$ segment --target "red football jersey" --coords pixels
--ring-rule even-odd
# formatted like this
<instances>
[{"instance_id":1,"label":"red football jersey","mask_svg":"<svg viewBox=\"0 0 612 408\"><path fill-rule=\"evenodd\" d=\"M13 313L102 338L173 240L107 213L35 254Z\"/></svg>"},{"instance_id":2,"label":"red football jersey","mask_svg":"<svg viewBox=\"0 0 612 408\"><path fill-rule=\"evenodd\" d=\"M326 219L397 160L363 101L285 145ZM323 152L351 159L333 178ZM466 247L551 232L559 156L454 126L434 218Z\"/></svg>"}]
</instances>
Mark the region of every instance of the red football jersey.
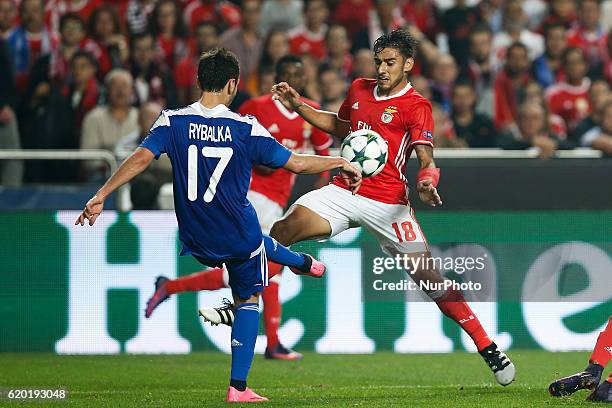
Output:
<instances>
[{"instance_id":1,"label":"red football jersey","mask_svg":"<svg viewBox=\"0 0 612 408\"><path fill-rule=\"evenodd\" d=\"M607 54L607 48L608 36L605 30L601 28L593 33L588 33L581 29L580 26L575 26L567 32L567 42L569 46L576 47L582 49L591 67L593 67L603 60Z\"/></svg>"},{"instance_id":2,"label":"red football jersey","mask_svg":"<svg viewBox=\"0 0 612 408\"><path fill-rule=\"evenodd\" d=\"M313 127L300 117L297 112L292 112L286 109L280 102L273 100L271 93L247 101L239 108L239 113L253 115L275 138L279 142L292 151L301 152L308 141L319 155L328 155L328 149L332 142L331 136ZM295 179L296 175L281 168L268 175L263 175L253 170L250 189L264 195L284 208L287 204ZM303 98L304 102L319 109L319 105L314 102Z\"/></svg>"},{"instance_id":3,"label":"red football jersey","mask_svg":"<svg viewBox=\"0 0 612 408\"><path fill-rule=\"evenodd\" d=\"M194 33L199 22L203 21L207 21L222 25L226 25L230 27L235 27L240 25L241 19L241 15L237 6L230 2L226 1L217 1L204 4L197 0L193 0L185 7L184 14L184 19L189 29Z\"/></svg>"},{"instance_id":4,"label":"red football jersey","mask_svg":"<svg viewBox=\"0 0 612 408\"><path fill-rule=\"evenodd\" d=\"M591 108L588 96L591 81L586 77L580 86L573 86L565 82L553 85L547 89L546 96L549 112L559 116L564 120L569 130L573 130L580 121L590 114Z\"/></svg>"},{"instance_id":5,"label":"red football jersey","mask_svg":"<svg viewBox=\"0 0 612 408\"><path fill-rule=\"evenodd\" d=\"M388 97L377 96L376 79L357 79L352 83L347 96L338 113L338 118L345 121L350 121L352 131L362 129L372 129L381 135L388 143L388 153L387 162L383 170L376 176L364 179L358 194L371 199L385 203L394 204L408 204L408 199L407 189L408 181L405 176L406 162L410 156L414 146L418 144L433 146L433 137L434 125L431 103L421 95L409 84L395 95ZM348 188L341 178L335 177L334 184L344 188Z\"/></svg>"},{"instance_id":6,"label":"red football jersey","mask_svg":"<svg viewBox=\"0 0 612 408\"><path fill-rule=\"evenodd\" d=\"M298 55L308 54L319 60L323 59L327 54L327 50L325 44L325 36L326 28L320 33L315 33L311 32L303 25L297 27L289 32L289 41L291 53Z\"/></svg>"}]
</instances>

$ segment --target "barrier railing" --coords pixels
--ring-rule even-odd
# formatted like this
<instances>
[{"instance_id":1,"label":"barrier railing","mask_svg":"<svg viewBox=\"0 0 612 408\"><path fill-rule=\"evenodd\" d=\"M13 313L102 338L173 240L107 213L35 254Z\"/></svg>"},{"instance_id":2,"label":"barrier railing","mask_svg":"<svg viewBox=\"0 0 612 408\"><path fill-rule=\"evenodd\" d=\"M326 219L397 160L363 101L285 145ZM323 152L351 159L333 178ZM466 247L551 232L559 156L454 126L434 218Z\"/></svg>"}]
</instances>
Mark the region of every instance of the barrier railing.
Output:
<instances>
[{"instance_id":1,"label":"barrier railing","mask_svg":"<svg viewBox=\"0 0 612 408\"><path fill-rule=\"evenodd\" d=\"M117 157L111 152L106 150L0 150L0 160L102 160L106 162L113 173L118 167ZM435 157L441 159L524 159L537 158L539 150L535 148L524 150L481 149L460 149L440 148L435 150ZM555 153L555 157L559 159L594 159L602 157L602 152L586 148L577 148L572 150L560 150ZM117 191L117 209L121 211L127 211L131 209L131 203L128 184ZM168 195L160 201L171 203L171 189L165 189L161 196ZM331 148L330 155L340 155L339 148ZM161 205L162 209L167 205Z\"/></svg>"},{"instance_id":2,"label":"barrier railing","mask_svg":"<svg viewBox=\"0 0 612 408\"><path fill-rule=\"evenodd\" d=\"M118 168L117 159L113 153L107 150L43 150L27 149L23 150L9 149L0 149L0 160L101 160L108 164L111 174ZM121 211L128 211L131 207L131 203L129 195L129 186L125 185L117 191L117 202L116 200L117 209Z\"/></svg>"}]
</instances>

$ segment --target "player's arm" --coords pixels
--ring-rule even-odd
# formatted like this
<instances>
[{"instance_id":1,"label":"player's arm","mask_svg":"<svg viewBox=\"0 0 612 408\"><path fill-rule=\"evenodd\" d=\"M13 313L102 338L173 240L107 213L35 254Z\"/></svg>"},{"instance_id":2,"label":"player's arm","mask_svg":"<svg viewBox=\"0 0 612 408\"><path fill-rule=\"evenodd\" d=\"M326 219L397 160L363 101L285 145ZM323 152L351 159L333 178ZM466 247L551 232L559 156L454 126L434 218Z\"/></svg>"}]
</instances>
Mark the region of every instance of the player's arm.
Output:
<instances>
[{"instance_id":1,"label":"player's arm","mask_svg":"<svg viewBox=\"0 0 612 408\"><path fill-rule=\"evenodd\" d=\"M146 169L154 158L154 154L149 150L145 148L139 148L127 158L117 170L87 203L83 211L75 222L75 225L83 225L86 218L89 222L89 226L93 225L103 209L104 202L108 196L124 184L131 180Z\"/></svg>"},{"instance_id":2,"label":"player's arm","mask_svg":"<svg viewBox=\"0 0 612 408\"><path fill-rule=\"evenodd\" d=\"M303 154L292 153L283 167L287 170L297 174L316 174L336 169L340 169L340 174L353 193L357 193L362 181L361 173L345 159L341 157L331 157Z\"/></svg>"},{"instance_id":3,"label":"player's arm","mask_svg":"<svg viewBox=\"0 0 612 408\"><path fill-rule=\"evenodd\" d=\"M285 82L282 82L273 86L272 91L274 99L278 100L287 108L295 111L310 124L325 132L335 136L342 140L350 133L350 122L341 120L336 113L316 109L301 100L299 93Z\"/></svg>"},{"instance_id":4,"label":"player's arm","mask_svg":"<svg viewBox=\"0 0 612 408\"><path fill-rule=\"evenodd\" d=\"M437 191L437 186L440 174L440 170L436 167L433 156L433 146L426 144L416 144L414 148L420 165L420 169L417 175L417 190L419 193L420 199L426 204L433 206L441 205L442 203L441 199Z\"/></svg>"}]
</instances>

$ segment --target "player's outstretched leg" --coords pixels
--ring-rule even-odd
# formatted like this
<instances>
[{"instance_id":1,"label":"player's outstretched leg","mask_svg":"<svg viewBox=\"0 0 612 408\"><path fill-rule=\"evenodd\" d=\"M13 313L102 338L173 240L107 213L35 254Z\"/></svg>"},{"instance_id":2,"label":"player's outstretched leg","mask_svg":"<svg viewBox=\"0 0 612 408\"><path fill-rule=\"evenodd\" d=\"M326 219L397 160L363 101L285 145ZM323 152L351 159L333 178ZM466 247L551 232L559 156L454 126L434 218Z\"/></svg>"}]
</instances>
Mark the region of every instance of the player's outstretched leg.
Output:
<instances>
[{"instance_id":1,"label":"player's outstretched leg","mask_svg":"<svg viewBox=\"0 0 612 408\"><path fill-rule=\"evenodd\" d=\"M264 242L267 255L269 260L278 264L288 266L295 274L312 276L318 278L322 277L325 271L325 265L307 254L293 251L281 244L274 239L267 235L264 235Z\"/></svg>"},{"instance_id":2,"label":"player's outstretched leg","mask_svg":"<svg viewBox=\"0 0 612 408\"><path fill-rule=\"evenodd\" d=\"M586 389L595 389L598 385L604 368L612 358L612 316L610 316L608 323L604 330L599 334L597 341L589 360L589 364L584 371L557 380L549 385L549 391L552 396L565 396L570 395L579 390ZM609 384L602 383L602 390L595 391L589 398L595 398L609 388Z\"/></svg>"},{"instance_id":3,"label":"player's outstretched leg","mask_svg":"<svg viewBox=\"0 0 612 408\"><path fill-rule=\"evenodd\" d=\"M452 319L471 337L475 344L479 353L492 371L498 383L504 386L510 385L515 377L515 368L513 364L506 354L491 340L479 321L477 317L459 291L453 289L449 289L438 296L431 294L430 295L440 309L444 314Z\"/></svg>"},{"instance_id":4,"label":"player's outstretched leg","mask_svg":"<svg viewBox=\"0 0 612 408\"><path fill-rule=\"evenodd\" d=\"M155 282L155 291L151 298L147 301L145 312L145 317L149 318L158 306L172 295L189 291L211 290L215 290L227 287L227 278L223 276L226 274L223 268L214 268L183 276L173 280L160 275Z\"/></svg>"},{"instance_id":5,"label":"player's outstretched leg","mask_svg":"<svg viewBox=\"0 0 612 408\"><path fill-rule=\"evenodd\" d=\"M479 353L483 358L495 376L496 379L499 384L505 386L509 385L515 379L515 368L513 364L506 354L500 350L496 344L491 340L479 321L477 317L463 297L462 293L452 288L449 289L431 292L427 294L437 305L443 314L455 321L471 338L474 342ZM440 283L445 280L438 271L434 269L427 269L423 267L414 271L411 275L412 279L418 284L419 282ZM419 257L423 255L428 258L432 255L428 252L423 253L417 253L413 255ZM427 262L421 264L426 266Z\"/></svg>"},{"instance_id":6,"label":"player's outstretched leg","mask_svg":"<svg viewBox=\"0 0 612 408\"><path fill-rule=\"evenodd\" d=\"M262 295L264 308L263 312L264 316L265 329L267 340L267 344L264 356L268 359L291 360L291 361L303 359L303 355L293 350L288 349L281 344L278 335L278 331L281 321L282 312L281 311L281 305L279 299L279 284L276 280L281 277L279 273L283 266L269 262L268 266L270 272L274 271L278 274L276 278L270 280L268 287L264 288Z\"/></svg>"}]
</instances>

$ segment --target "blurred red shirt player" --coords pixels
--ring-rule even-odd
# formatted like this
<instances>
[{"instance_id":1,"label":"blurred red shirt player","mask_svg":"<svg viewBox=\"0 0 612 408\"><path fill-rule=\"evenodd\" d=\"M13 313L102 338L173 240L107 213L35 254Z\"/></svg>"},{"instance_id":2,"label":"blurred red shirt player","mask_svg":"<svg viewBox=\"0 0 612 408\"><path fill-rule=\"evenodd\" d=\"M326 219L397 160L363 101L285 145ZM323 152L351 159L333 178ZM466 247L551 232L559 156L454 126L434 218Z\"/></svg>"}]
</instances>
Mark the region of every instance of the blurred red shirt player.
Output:
<instances>
[{"instance_id":1,"label":"blurred red shirt player","mask_svg":"<svg viewBox=\"0 0 612 408\"><path fill-rule=\"evenodd\" d=\"M241 107L238 113L253 115L283 145L293 151L301 151L309 143L318 155L329 155L329 147L333 141L329 135L311 126L295 112L287 110L280 101L273 100L271 93L245 102ZM268 234L274 222L281 218L290 196L295 180L294 175L282 169L274 170L263 167L254 168L249 192L247 196L257 213L263 234ZM228 273L222 268L214 268L171 280L161 277L157 280L155 293L147 303L146 317L149 317L155 308L171 295L188 291L213 290L228 287ZM264 317L267 339L266 358L288 360L298 360L302 358L301 354L286 348L279 341L278 334L281 318L281 308L278 296L279 279L273 277L280 274L282 266L270 263L269 267L270 285L263 290ZM296 89L303 90L306 83L304 67L300 58L292 55L280 58L276 68L276 80L291 83ZM322 174L317 187L328 183L329 174ZM310 105L319 107L314 102L304 99ZM229 318L225 323L231 325L233 319ZM221 316L229 316L224 311Z\"/></svg>"}]
</instances>

